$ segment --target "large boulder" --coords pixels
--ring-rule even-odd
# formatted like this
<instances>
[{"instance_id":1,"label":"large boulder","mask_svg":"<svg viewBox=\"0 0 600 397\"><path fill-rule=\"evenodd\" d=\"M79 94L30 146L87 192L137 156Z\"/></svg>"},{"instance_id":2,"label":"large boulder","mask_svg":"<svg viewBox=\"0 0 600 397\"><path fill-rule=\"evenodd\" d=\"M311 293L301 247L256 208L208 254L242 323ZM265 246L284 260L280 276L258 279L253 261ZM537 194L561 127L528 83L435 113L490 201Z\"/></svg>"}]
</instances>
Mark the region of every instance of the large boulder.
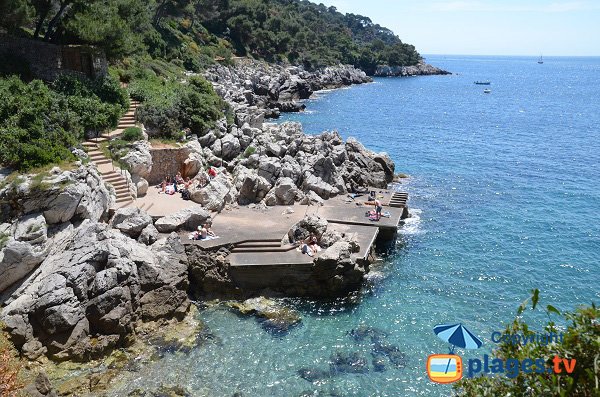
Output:
<instances>
[{"instance_id":1,"label":"large boulder","mask_svg":"<svg viewBox=\"0 0 600 397\"><path fill-rule=\"evenodd\" d=\"M193 189L190 192L192 201L200 204L208 210L215 211L221 210L226 203L232 201L233 194L232 189L232 182L229 177L220 172L215 178L211 180L205 187Z\"/></svg>"},{"instance_id":2,"label":"large boulder","mask_svg":"<svg viewBox=\"0 0 600 397\"><path fill-rule=\"evenodd\" d=\"M309 215L302 219L291 227L287 235L281 242L285 244L289 243L293 243L304 240L312 233L319 239L327 231L328 223L326 219L313 215Z\"/></svg>"},{"instance_id":3,"label":"large boulder","mask_svg":"<svg viewBox=\"0 0 600 397\"><path fill-rule=\"evenodd\" d=\"M205 209L198 206L184 209L174 214L159 218L154 225L159 233L169 233L183 229L191 231L196 230L198 226L203 224L210 219L210 213Z\"/></svg>"},{"instance_id":4,"label":"large boulder","mask_svg":"<svg viewBox=\"0 0 600 397\"><path fill-rule=\"evenodd\" d=\"M120 159L125 165L126 163L128 169L133 176L138 176L146 179L150 174L152 170L152 156L150 152L150 143L147 141L138 141L130 145L129 152Z\"/></svg>"},{"instance_id":5,"label":"large boulder","mask_svg":"<svg viewBox=\"0 0 600 397\"><path fill-rule=\"evenodd\" d=\"M274 188L269 192L265 200L265 203L270 206L279 205L293 205L297 201L303 198L304 196L300 190L296 187L294 180L285 177L279 179L276 184Z\"/></svg>"},{"instance_id":6,"label":"large boulder","mask_svg":"<svg viewBox=\"0 0 600 397\"><path fill-rule=\"evenodd\" d=\"M121 208L116 211L110 222L111 227L115 228L135 239L139 237L141 233L148 225L152 224L152 217L142 210L136 207L129 208Z\"/></svg>"},{"instance_id":7,"label":"large boulder","mask_svg":"<svg viewBox=\"0 0 600 397\"><path fill-rule=\"evenodd\" d=\"M13 343L27 358L34 359L44 354L56 360L72 359L86 361L104 354L106 350L127 343L139 320L155 320L159 318L182 318L189 306L187 295L188 282L187 263L183 246L176 235L172 235L163 243L149 248L136 242L105 224L84 221L59 249L54 249L42 264L6 300L0 314L0 320L4 323Z\"/></svg>"},{"instance_id":8,"label":"large boulder","mask_svg":"<svg viewBox=\"0 0 600 397\"><path fill-rule=\"evenodd\" d=\"M251 172L246 174L239 190L238 203L242 205L245 205L261 201L267 194L271 188L271 184L264 178L254 173Z\"/></svg>"},{"instance_id":9,"label":"large boulder","mask_svg":"<svg viewBox=\"0 0 600 397\"><path fill-rule=\"evenodd\" d=\"M241 148L239 140L231 134L226 134L221 140L221 154L223 159L227 161L232 159L239 155Z\"/></svg>"}]
</instances>

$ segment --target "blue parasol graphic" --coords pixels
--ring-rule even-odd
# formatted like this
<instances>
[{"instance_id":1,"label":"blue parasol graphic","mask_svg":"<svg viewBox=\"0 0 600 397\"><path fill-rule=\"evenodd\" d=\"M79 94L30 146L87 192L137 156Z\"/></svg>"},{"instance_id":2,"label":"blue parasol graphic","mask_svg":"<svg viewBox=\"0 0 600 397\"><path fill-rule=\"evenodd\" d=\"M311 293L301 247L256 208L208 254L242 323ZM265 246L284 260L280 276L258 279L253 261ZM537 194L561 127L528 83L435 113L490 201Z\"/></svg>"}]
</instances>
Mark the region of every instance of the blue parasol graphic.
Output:
<instances>
[{"instance_id":1,"label":"blue parasol graphic","mask_svg":"<svg viewBox=\"0 0 600 397\"><path fill-rule=\"evenodd\" d=\"M442 340L451 344L450 354L453 354L455 347L467 349L478 349L483 345L482 341L461 324L447 324L443 325L438 325L434 327L434 333ZM449 359L446 369L446 373L447 373L451 360Z\"/></svg>"}]
</instances>

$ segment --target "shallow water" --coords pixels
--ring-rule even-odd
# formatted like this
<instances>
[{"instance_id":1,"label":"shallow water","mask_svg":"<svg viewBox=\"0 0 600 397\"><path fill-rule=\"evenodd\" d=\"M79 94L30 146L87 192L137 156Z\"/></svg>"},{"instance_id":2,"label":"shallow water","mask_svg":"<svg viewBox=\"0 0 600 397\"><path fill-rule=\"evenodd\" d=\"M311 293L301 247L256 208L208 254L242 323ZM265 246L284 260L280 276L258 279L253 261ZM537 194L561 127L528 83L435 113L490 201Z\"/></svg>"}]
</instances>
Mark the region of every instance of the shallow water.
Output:
<instances>
[{"instance_id":1,"label":"shallow water","mask_svg":"<svg viewBox=\"0 0 600 397\"><path fill-rule=\"evenodd\" d=\"M119 396L136 387L148 388L163 383L179 383L200 396L230 396L239 391L245 396L358 396L449 395L450 387L431 384L425 372L425 359L431 353L445 353L447 348L432 332L433 325L460 321L484 341L484 351L493 348L489 335L513 318L517 306L533 288L541 289L541 303L567 309L600 300L599 254L600 250L600 128L599 58L548 58L539 66L535 58L431 56L426 61L456 73L452 76L376 79L375 83L321 94L307 103L309 112L284 116L286 120L300 120L308 133L337 128L344 138L354 136L372 150L388 152L396 162L397 171L411 175L402 188L409 192L412 217L401 230L394 252L374 269L357 304L290 301L303 315L303 324L284 335L269 334L254 318L240 317L224 309L214 308L202 311L200 316L216 337L187 354L172 354L132 375L128 384L115 392ZM386 330L385 343L397 345L406 356L405 368L397 368L387 359L385 372L376 372L371 362L373 345L370 341L356 342L348 333L363 324ZM331 354L356 352L367 360L368 373L342 374L312 382L302 379L297 372L305 366L327 370ZM491 94L483 94L484 87L472 84L476 80L492 80ZM532 314L533 327L541 329L543 316ZM481 355L483 351L466 353L466 357Z\"/></svg>"}]
</instances>

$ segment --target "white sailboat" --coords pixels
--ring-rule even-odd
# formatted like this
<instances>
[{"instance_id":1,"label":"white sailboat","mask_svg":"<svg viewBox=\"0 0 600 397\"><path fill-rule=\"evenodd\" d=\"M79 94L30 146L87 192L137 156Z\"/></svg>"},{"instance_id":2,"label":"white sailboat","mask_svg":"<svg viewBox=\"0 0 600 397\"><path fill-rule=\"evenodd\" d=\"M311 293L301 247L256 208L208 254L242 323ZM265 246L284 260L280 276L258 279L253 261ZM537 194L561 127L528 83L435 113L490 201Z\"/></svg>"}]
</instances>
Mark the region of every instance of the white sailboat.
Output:
<instances>
[{"instance_id":1,"label":"white sailboat","mask_svg":"<svg viewBox=\"0 0 600 397\"><path fill-rule=\"evenodd\" d=\"M537 62L538 64L542 64L544 63L542 55L541 54Z\"/></svg>"}]
</instances>

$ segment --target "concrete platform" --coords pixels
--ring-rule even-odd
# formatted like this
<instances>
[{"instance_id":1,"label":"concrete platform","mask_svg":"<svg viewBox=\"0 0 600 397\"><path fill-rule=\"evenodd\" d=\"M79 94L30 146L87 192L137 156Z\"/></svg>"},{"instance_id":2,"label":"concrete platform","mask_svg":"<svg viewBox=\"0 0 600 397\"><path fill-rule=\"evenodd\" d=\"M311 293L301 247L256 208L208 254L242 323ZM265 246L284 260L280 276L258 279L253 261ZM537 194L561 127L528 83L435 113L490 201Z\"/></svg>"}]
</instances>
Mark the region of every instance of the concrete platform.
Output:
<instances>
[{"instance_id":1,"label":"concrete platform","mask_svg":"<svg viewBox=\"0 0 600 397\"><path fill-rule=\"evenodd\" d=\"M274 242L281 241L291 227L306 215L318 215L328 220L330 229L347 234L355 234L361 252L354 254L359 258L367 258L378 236L392 239L402 218L407 217L407 209L386 206L393 192L376 189L377 194L384 205L383 213L389 212L391 217L383 217L378 221L372 221L364 213L374 209L374 205L365 205L367 195L352 199L347 196L336 197L326 201L323 206L307 206L298 204L288 207L295 211L290 214L286 213L286 207L281 206L271 207L264 211L245 207L231 209L215 215L212 229L220 238L207 241L188 240L187 233L181 237L185 244L195 244L207 249L214 249L224 246L235 246L239 244L256 247L264 245L264 252L242 252L230 254L229 258L232 267L254 267L250 272L256 272L258 267L263 267L263 271L275 271L276 266L309 266L315 258L301 253L294 249L281 253L282 248L267 248L274 246Z\"/></svg>"}]
</instances>

